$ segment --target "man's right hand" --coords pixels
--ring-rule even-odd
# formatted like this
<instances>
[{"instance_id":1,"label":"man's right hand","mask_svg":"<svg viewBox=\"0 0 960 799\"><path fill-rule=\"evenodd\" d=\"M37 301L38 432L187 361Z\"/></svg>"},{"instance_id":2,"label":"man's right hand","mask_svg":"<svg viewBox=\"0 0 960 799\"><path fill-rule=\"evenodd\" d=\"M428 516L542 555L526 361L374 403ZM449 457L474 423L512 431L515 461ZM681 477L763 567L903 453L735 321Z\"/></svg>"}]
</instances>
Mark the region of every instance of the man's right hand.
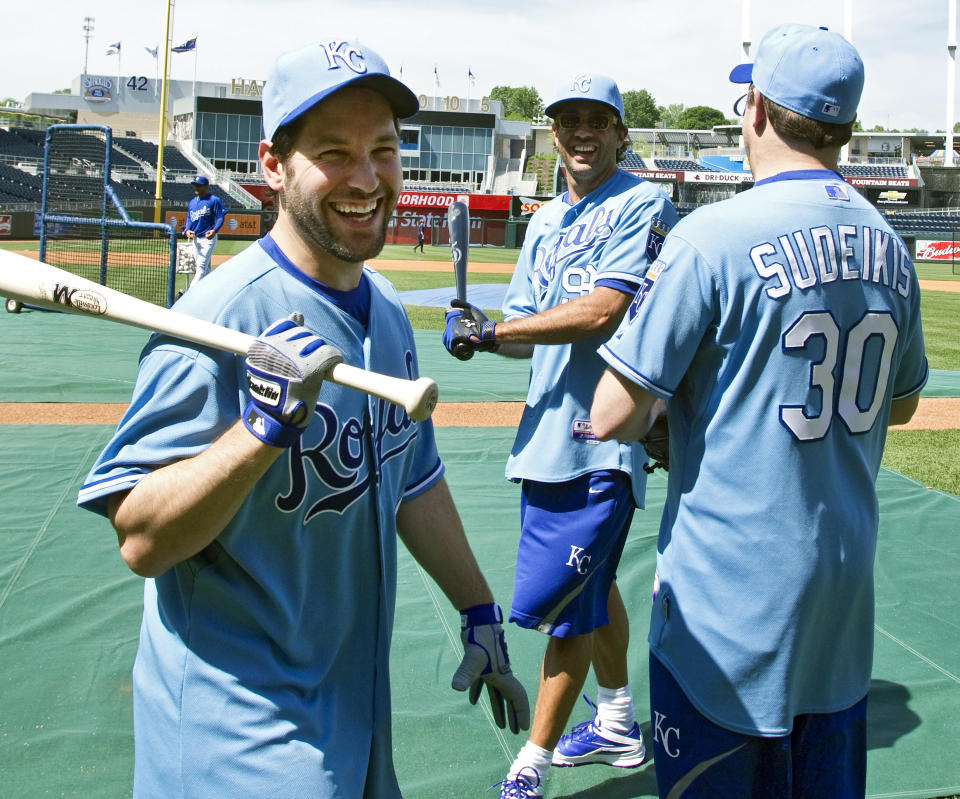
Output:
<instances>
[{"instance_id":1,"label":"man's right hand","mask_svg":"<svg viewBox=\"0 0 960 799\"><path fill-rule=\"evenodd\" d=\"M342 352L302 326L303 316L295 312L291 317L271 324L252 344L245 361L250 398L243 415L244 424L253 435L268 444L278 447L289 447L297 440L312 418L326 370L343 361Z\"/></svg>"},{"instance_id":2,"label":"man's right hand","mask_svg":"<svg viewBox=\"0 0 960 799\"><path fill-rule=\"evenodd\" d=\"M446 327L443 336L443 344L450 353L461 360L469 360L475 351L496 351L495 331L496 323L489 320L482 310L472 304L453 299L445 315Z\"/></svg>"}]
</instances>

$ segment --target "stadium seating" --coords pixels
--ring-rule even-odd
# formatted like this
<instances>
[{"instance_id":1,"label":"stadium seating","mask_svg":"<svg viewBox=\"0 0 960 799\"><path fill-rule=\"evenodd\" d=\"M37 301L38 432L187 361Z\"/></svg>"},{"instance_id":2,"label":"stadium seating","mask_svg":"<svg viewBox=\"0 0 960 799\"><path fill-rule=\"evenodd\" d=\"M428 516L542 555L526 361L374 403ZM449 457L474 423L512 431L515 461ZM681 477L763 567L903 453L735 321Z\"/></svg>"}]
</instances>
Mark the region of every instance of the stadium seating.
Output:
<instances>
[{"instance_id":1,"label":"stadium seating","mask_svg":"<svg viewBox=\"0 0 960 799\"><path fill-rule=\"evenodd\" d=\"M648 169L642 157L638 154L628 150L619 166L626 169Z\"/></svg>"},{"instance_id":2,"label":"stadium seating","mask_svg":"<svg viewBox=\"0 0 960 799\"><path fill-rule=\"evenodd\" d=\"M10 165L0 164L0 190L8 197L7 202L40 202L42 197L42 178L27 173Z\"/></svg>"},{"instance_id":3,"label":"stadium seating","mask_svg":"<svg viewBox=\"0 0 960 799\"><path fill-rule=\"evenodd\" d=\"M661 169L675 171L719 171L693 160L685 159L655 158L656 169Z\"/></svg>"},{"instance_id":4,"label":"stadium seating","mask_svg":"<svg viewBox=\"0 0 960 799\"><path fill-rule=\"evenodd\" d=\"M10 130L0 129L0 154L16 159L43 159L43 143L42 132L39 144L27 137L19 135L16 128L11 128Z\"/></svg>"},{"instance_id":5,"label":"stadium seating","mask_svg":"<svg viewBox=\"0 0 960 799\"><path fill-rule=\"evenodd\" d=\"M896 231L902 235L922 236L937 235L945 235L949 238L954 238L960 236L960 214L939 213L935 212L928 213L916 212L890 214L886 216L887 220Z\"/></svg>"},{"instance_id":6,"label":"stadium seating","mask_svg":"<svg viewBox=\"0 0 960 799\"><path fill-rule=\"evenodd\" d=\"M155 169L157 165L157 144L130 137L113 137L114 148L119 148L140 161L147 164ZM163 158L165 171L188 172L196 172L196 166L182 155L176 146L167 144L164 148Z\"/></svg>"},{"instance_id":7,"label":"stadium seating","mask_svg":"<svg viewBox=\"0 0 960 799\"><path fill-rule=\"evenodd\" d=\"M846 177L875 177L898 178L907 178L908 174L905 166L884 165L847 164L840 164L839 167L840 174Z\"/></svg>"}]
</instances>

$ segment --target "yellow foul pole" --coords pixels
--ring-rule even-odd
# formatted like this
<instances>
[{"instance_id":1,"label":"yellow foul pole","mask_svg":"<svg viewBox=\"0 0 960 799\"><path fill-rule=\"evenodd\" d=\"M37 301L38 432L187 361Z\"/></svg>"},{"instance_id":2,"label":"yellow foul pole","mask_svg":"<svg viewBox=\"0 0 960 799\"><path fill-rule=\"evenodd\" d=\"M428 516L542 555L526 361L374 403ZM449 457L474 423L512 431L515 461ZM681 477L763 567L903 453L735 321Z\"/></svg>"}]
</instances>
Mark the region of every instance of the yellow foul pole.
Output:
<instances>
[{"instance_id":1,"label":"yellow foul pole","mask_svg":"<svg viewBox=\"0 0 960 799\"><path fill-rule=\"evenodd\" d=\"M157 172L155 186L155 192L154 223L160 223L162 214L161 202L162 198L162 180L163 158L166 134L166 117L168 94L168 62L170 51L170 29L173 4L174 0L167 0L166 23L164 41L163 75L162 79L161 100L157 161Z\"/></svg>"}]
</instances>

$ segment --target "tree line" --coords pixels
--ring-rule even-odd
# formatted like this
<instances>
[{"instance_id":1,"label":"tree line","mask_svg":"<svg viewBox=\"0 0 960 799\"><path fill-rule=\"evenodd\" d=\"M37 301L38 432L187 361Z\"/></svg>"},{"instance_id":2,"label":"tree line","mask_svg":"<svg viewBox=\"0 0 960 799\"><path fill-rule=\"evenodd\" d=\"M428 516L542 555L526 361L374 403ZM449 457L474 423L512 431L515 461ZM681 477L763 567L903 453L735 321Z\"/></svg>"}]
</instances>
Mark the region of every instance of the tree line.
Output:
<instances>
[{"instance_id":1,"label":"tree line","mask_svg":"<svg viewBox=\"0 0 960 799\"><path fill-rule=\"evenodd\" d=\"M622 92L624 107L624 124L630 128L654 128L659 126L672 129L703 130L718 125L733 123L722 112L714 108L702 105L686 107L682 104L658 105L652 95L645 89ZM543 117L544 104L537 90L531 86L514 87L506 86L494 86L488 97L502 102L504 118L514 120L535 121Z\"/></svg>"},{"instance_id":2,"label":"tree line","mask_svg":"<svg viewBox=\"0 0 960 799\"><path fill-rule=\"evenodd\" d=\"M735 124L736 120L727 119L721 111L708 106L700 105L687 108L682 104L658 105L653 97L646 89L623 91L622 96L624 107L624 123L629 128L651 128L660 127L684 130L708 130L716 125ZM535 122L543 117L544 105L538 91L532 86L515 87L507 86L496 86L490 93L489 98L503 103L504 118ZM858 120L854 126L854 132L871 132L928 133L927 129L905 128L889 130L880 124L867 128ZM954 125L954 133L960 132L960 121ZM944 133L942 129L936 133Z\"/></svg>"}]
</instances>

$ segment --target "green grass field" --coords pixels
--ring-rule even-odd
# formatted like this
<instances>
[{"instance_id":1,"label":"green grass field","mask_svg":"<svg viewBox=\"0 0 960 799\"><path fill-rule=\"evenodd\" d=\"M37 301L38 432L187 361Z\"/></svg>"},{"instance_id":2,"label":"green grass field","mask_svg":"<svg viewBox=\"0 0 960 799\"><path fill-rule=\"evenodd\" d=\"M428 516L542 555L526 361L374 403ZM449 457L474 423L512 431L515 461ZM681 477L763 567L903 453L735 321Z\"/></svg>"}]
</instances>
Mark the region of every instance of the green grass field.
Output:
<instances>
[{"instance_id":1,"label":"green grass field","mask_svg":"<svg viewBox=\"0 0 960 799\"><path fill-rule=\"evenodd\" d=\"M942 431L890 431L882 465L936 488L960 496L960 430ZM931 369L960 371L960 293L924 290L921 307L927 353ZM509 274L482 271L482 263L515 263L519 251L494 248L472 248L469 255L468 283L509 283ZM451 286L453 282L452 272L393 271L383 270L383 274L401 291ZM449 262L449 248L427 246L423 255L412 252L412 247L404 245L387 245L379 258L394 260ZM406 306L414 329L441 331L444 326L442 309L425 306ZM931 280L960 280L960 275L953 275L950 264L922 263L917 266L918 277ZM233 255L251 245L246 241L220 241L217 248L217 255ZM12 250L36 249L38 242L0 242L0 247ZM178 288L185 286L191 276L177 275ZM500 311L491 309L488 315L497 322L503 318Z\"/></svg>"}]
</instances>

